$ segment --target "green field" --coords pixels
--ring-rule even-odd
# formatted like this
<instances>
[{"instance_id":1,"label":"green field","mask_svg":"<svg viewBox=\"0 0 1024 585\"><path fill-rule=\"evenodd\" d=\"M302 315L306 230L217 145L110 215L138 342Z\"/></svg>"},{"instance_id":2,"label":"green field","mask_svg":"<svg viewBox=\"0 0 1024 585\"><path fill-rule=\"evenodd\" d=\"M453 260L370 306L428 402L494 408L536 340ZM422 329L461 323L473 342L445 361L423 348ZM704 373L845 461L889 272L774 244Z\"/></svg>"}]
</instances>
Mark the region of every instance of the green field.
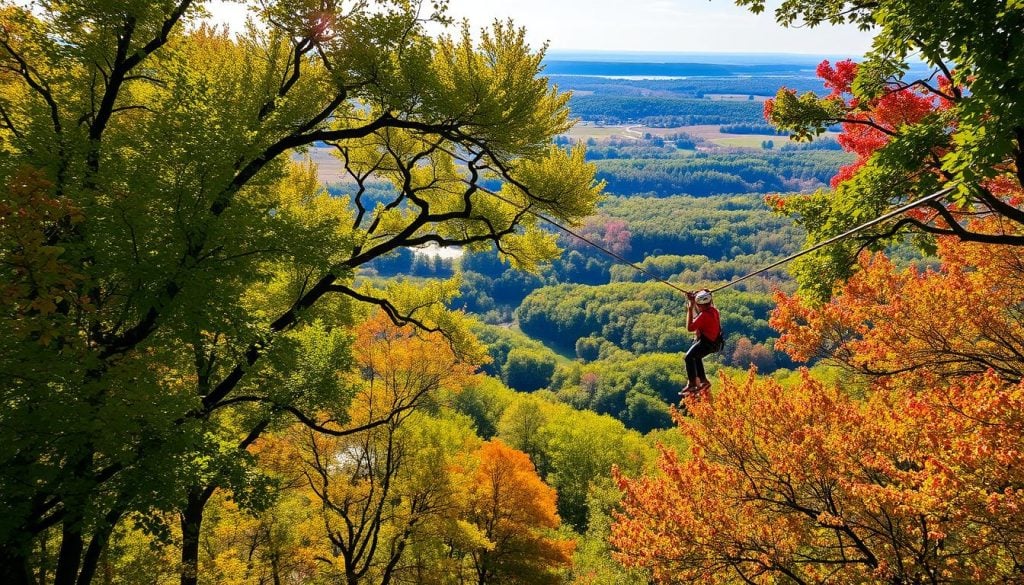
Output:
<instances>
[{"instance_id":1,"label":"green field","mask_svg":"<svg viewBox=\"0 0 1024 585\"><path fill-rule=\"evenodd\" d=\"M722 146L733 147L756 148L761 148L764 141L768 140L772 140L777 148L788 141L788 137L775 135L729 135L710 139L711 142Z\"/></svg>"}]
</instances>

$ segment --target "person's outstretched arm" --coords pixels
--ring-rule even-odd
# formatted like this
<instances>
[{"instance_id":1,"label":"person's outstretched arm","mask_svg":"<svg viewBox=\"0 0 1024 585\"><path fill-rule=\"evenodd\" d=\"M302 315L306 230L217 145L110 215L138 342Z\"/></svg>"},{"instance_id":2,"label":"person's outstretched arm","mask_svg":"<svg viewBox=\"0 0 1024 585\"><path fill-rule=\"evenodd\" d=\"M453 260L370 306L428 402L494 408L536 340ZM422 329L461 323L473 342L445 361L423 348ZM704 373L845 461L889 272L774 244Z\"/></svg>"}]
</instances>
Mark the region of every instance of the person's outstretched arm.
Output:
<instances>
[{"instance_id":1,"label":"person's outstretched arm","mask_svg":"<svg viewBox=\"0 0 1024 585\"><path fill-rule=\"evenodd\" d=\"M687 316L687 331L696 331L697 329L696 324L695 326L696 320L694 317L694 301L692 295L688 295Z\"/></svg>"}]
</instances>

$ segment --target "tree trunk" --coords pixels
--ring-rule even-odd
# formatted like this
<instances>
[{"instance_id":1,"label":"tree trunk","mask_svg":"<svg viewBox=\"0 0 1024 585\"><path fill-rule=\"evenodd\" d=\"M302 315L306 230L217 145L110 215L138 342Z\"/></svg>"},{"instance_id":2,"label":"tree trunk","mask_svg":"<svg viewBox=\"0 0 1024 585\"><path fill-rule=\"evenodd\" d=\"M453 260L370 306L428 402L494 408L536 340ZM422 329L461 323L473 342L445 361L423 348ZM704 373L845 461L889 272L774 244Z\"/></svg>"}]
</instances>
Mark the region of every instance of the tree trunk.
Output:
<instances>
[{"instance_id":1,"label":"tree trunk","mask_svg":"<svg viewBox=\"0 0 1024 585\"><path fill-rule=\"evenodd\" d=\"M276 552L271 555L271 564L273 585L282 585L280 575L279 560L279 556Z\"/></svg>"},{"instance_id":2,"label":"tree trunk","mask_svg":"<svg viewBox=\"0 0 1024 585\"><path fill-rule=\"evenodd\" d=\"M40 542L39 546L40 554L40 559L38 565L37 585L48 585L48 571L50 560L50 553L49 546L51 530L44 530L40 535Z\"/></svg>"},{"instance_id":3,"label":"tree trunk","mask_svg":"<svg viewBox=\"0 0 1024 585\"><path fill-rule=\"evenodd\" d=\"M0 550L0 582L12 585L32 585L32 579L27 556L22 552L11 546L5 545Z\"/></svg>"},{"instance_id":4,"label":"tree trunk","mask_svg":"<svg viewBox=\"0 0 1024 585\"><path fill-rule=\"evenodd\" d=\"M75 585L77 580L79 568L81 564L84 545L81 529L81 518L68 518L63 525L61 545L59 553L54 585Z\"/></svg>"},{"instance_id":5,"label":"tree trunk","mask_svg":"<svg viewBox=\"0 0 1024 585\"><path fill-rule=\"evenodd\" d=\"M196 486L189 490L188 501L181 515L182 546L181 555L181 576L180 581L181 585L198 585L200 538L204 509L208 497L203 497L204 492Z\"/></svg>"},{"instance_id":6,"label":"tree trunk","mask_svg":"<svg viewBox=\"0 0 1024 585\"><path fill-rule=\"evenodd\" d=\"M85 554L77 581L77 585L89 585L95 576L101 557L106 550L111 535L122 514L118 508L108 513L104 523L98 526L93 534Z\"/></svg>"}]
</instances>

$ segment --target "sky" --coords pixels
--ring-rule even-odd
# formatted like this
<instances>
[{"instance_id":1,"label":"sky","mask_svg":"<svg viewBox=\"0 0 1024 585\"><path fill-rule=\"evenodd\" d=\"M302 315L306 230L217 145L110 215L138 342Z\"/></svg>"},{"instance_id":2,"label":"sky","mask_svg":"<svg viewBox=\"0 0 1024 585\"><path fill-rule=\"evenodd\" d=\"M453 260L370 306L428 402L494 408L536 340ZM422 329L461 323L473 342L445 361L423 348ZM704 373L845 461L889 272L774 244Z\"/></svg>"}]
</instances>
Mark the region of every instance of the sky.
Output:
<instances>
[{"instance_id":1,"label":"sky","mask_svg":"<svg viewBox=\"0 0 1024 585\"><path fill-rule=\"evenodd\" d=\"M526 27L529 41L536 48L546 41L553 52L568 50L725 53L795 53L819 55L862 55L870 46L870 35L852 27L784 28L775 23L770 11L779 1L768 0L769 11L756 16L726 0L451 0L449 13L457 19L467 18L475 31L496 19L511 18L518 24ZM244 12L236 6L214 2L212 8L216 19L233 23L233 29L244 20Z\"/></svg>"}]
</instances>

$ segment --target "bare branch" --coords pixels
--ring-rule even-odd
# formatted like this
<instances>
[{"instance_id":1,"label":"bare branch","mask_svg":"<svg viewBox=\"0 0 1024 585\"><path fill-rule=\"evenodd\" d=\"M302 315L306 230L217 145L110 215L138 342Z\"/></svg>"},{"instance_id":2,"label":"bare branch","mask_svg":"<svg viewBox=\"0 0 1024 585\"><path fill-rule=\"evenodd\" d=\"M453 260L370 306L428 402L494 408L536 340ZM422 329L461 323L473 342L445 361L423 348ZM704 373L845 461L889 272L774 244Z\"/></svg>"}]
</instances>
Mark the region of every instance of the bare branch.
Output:
<instances>
[{"instance_id":1,"label":"bare branch","mask_svg":"<svg viewBox=\"0 0 1024 585\"><path fill-rule=\"evenodd\" d=\"M23 136L14 124L3 104L0 102L0 121L2 121L5 127L11 131L18 140L23 139Z\"/></svg>"},{"instance_id":2,"label":"bare branch","mask_svg":"<svg viewBox=\"0 0 1024 585\"><path fill-rule=\"evenodd\" d=\"M836 122L860 125L865 125L875 129L889 136L894 137L900 135L896 132L888 129L882 126L870 118L866 119L842 118L836 118Z\"/></svg>"},{"instance_id":3,"label":"bare branch","mask_svg":"<svg viewBox=\"0 0 1024 585\"><path fill-rule=\"evenodd\" d=\"M55 133L58 137L62 135L62 124L58 106L50 90L47 82L38 76L37 72L30 66L25 58L9 44L6 32L0 38L0 45L17 63L19 67L5 67L20 75L29 87L42 97L48 106L52 124Z\"/></svg>"},{"instance_id":4,"label":"bare branch","mask_svg":"<svg viewBox=\"0 0 1024 585\"><path fill-rule=\"evenodd\" d=\"M370 296L361 293L347 286L339 284L335 284L329 287L330 292L342 293L362 302L376 305L382 309L395 325L400 326L411 324L422 330L429 332L439 332L444 333L440 328L428 326L421 321L415 318L410 314L404 315L388 300Z\"/></svg>"}]
</instances>

